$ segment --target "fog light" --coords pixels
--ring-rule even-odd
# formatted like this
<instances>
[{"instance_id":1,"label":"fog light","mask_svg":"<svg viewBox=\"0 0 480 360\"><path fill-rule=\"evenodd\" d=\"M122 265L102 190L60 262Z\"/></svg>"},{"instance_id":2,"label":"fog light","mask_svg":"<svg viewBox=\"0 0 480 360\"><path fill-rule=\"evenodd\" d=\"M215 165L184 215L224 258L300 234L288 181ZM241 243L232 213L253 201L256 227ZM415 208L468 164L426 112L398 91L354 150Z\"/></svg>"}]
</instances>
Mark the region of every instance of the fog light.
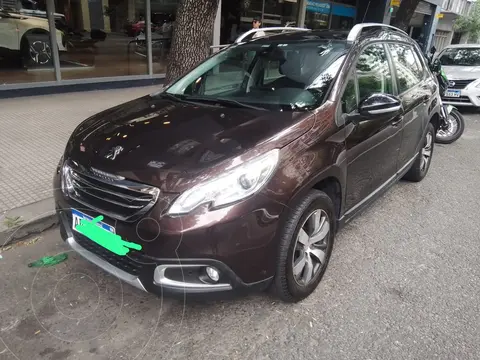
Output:
<instances>
[{"instance_id":1,"label":"fog light","mask_svg":"<svg viewBox=\"0 0 480 360\"><path fill-rule=\"evenodd\" d=\"M206 272L208 276L212 281L217 282L219 281L219 277L220 275L218 270L212 267L207 267L206 270Z\"/></svg>"}]
</instances>

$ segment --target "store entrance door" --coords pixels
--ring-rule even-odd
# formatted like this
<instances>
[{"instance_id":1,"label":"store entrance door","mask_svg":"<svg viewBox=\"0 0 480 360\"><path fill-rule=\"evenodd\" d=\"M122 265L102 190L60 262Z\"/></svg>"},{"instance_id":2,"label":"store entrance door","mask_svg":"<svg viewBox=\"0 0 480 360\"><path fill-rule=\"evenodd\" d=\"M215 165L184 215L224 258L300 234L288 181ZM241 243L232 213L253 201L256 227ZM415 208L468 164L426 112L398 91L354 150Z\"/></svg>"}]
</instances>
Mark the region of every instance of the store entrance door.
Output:
<instances>
[{"instance_id":1,"label":"store entrance door","mask_svg":"<svg viewBox=\"0 0 480 360\"><path fill-rule=\"evenodd\" d=\"M262 27L287 26L295 26L298 18L299 4L300 0L230 0L226 1L222 1L222 7L221 12L222 16L221 37L221 44L231 43L239 36L252 28L252 23L254 18L262 19Z\"/></svg>"}]
</instances>

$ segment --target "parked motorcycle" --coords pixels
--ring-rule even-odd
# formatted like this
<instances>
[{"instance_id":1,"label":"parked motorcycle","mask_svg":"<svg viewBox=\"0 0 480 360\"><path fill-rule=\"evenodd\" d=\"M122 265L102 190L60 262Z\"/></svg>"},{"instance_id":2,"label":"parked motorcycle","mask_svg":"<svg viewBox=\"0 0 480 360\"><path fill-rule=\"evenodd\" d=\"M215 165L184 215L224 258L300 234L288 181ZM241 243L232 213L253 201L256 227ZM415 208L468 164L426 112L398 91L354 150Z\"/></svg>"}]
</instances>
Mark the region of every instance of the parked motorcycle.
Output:
<instances>
[{"instance_id":1,"label":"parked motorcycle","mask_svg":"<svg viewBox=\"0 0 480 360\"><path fill-rule=\"evenodd\" d=\"M465 121L462 114L458 110L457 108L451 105L442 104L441 105L441 119L439 128L436 135L436 142L443 144L451 144L461 137L465 128ZM448 88L449 81L442 69L441 63L438 59L432 60L436 50L433 46L428 57L427 57L432 73L436 76L440 89L441 96L444 95Z\"/></svg>"}]
</instances>

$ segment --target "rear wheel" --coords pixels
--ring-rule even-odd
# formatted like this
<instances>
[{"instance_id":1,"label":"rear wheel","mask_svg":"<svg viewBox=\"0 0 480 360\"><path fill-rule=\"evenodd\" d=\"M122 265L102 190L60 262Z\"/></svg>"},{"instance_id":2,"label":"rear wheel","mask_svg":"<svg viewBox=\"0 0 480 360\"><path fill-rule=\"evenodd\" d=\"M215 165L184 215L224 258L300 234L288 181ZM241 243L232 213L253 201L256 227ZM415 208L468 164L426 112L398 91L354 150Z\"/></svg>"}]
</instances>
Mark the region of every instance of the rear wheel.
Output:
<instances>
[{"instance_id":1,"label":"rear wheel","mask_svg":"<svg viewBox=\"0 0 480 360\"><path fill-rule=\"evenodd\" d=\"M434 148L435 138L435 129L432 123L429 123L422 147L419 152L412 166L409 170L405 175L403 179L414 182L420 182L425 177L428 172L430 166Z\"/></svg>"},{"instance_id":2,"label":"rear wheel","mask_svg":"<svg viewBox=\"0 0 480 360\"><path fill-rule=\"evenodd\" d=\"M452 110L447 119L447 125L445 129L438 129L436 136L436 142L443 144L450 144L454 142L459 139L462 135L465 128L465 124L464 119L461 113L456 109L452 109Z\"/></svg>"},{"instance_id":3,"label":"rear wheel","mask_svg":"<svg viewBox=\"0 0 480 360\"><path fill-rule=\"evenodd\" d=\"M277 295L285 302L297 302L307 297L314 291L324 275L332 251L335 231L335 209L332 200L324 192L313 190L289 213L289 218L281 234L279 251L277 257L277 267L274 284Z\"/></svg>"}]
</instances>

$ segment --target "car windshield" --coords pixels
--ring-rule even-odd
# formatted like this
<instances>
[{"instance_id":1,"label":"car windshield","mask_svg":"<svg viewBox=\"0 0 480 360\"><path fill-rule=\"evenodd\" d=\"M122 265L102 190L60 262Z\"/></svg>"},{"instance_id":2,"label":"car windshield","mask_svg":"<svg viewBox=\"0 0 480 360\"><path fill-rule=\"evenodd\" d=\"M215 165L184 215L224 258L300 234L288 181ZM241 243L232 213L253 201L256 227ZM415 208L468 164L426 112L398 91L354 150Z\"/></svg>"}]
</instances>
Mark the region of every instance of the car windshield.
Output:
<instances>
[{"instance_id":1,"label":"car windshield","mask_svg":"<svg viewBox=\"0 0 480 360\"><path fill-rule=\"evenodd\" d=\"M164 94L170 97L175 96L181 101L216 103L222 106L247 107L281 111L308 110L318 107L324 100L330 85L340 69L346 54L346 42L334 40L322 40L317 38L302 41L266 40L256 41L230 47L208 59L168 88Z\"/></svg>"},{"instance_id":2,"label":"car windshield","mask_svg":"<svg viewBox=\"0 0 480 360\"><path fill-rule=\"evenodd\" d=\"M442 65L451 66L480 66L480 48L450 48L445 51L442 55L440 59Z\"/></svg>"}]
</instances>

